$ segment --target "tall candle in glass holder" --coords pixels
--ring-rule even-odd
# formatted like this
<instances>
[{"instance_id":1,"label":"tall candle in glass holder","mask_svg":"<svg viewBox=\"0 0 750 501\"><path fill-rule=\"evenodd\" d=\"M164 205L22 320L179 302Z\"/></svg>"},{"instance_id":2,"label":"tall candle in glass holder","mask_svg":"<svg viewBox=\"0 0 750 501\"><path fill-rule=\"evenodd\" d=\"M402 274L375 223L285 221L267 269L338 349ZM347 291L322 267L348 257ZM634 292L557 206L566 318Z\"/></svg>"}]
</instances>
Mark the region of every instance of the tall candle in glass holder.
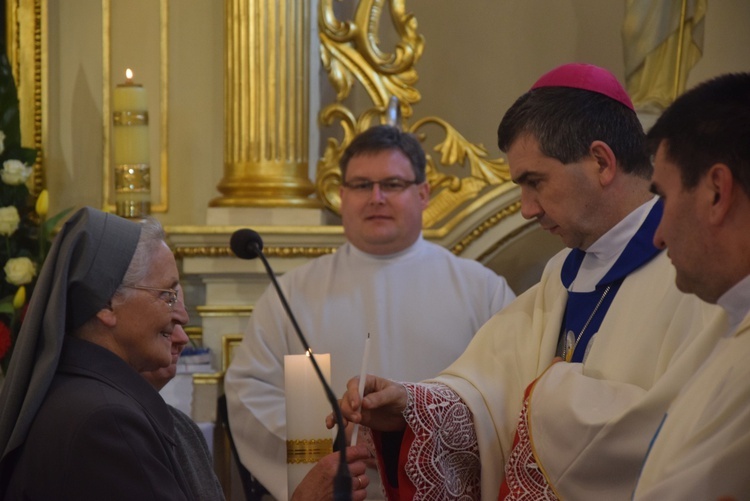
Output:
<instances>
[{"instance_id":1,"label":"tall candle in glass holder","mask_svg":"<svg viewBox=\"0 0 750 501\"><path fill-rule=\"evenodd\" d=\"M285 355L284 360L285 389L286 397L287 449L287 477L289 498L304 477L319 459L333 451L333 432L325 427L325 418L332 410L322 385L315 371L311 361L307 355ZM326 380L330 383L330 354L315 354L314 356Z\"/></svg>"},{"instance_id":2,"label":"tall candle in glass holder","mask_svg":"<svg viewBox=\"0 0 750 501\"><path fill-rule=\"evenodd\" d=\"M113 123L116 209L118 215L131 218L139 218L150 214L150 165L147 99L146 91L143 86L134 82L132 70L126 69L126 82L115 87L113 95Z\"/></svg>"}]
</instances>

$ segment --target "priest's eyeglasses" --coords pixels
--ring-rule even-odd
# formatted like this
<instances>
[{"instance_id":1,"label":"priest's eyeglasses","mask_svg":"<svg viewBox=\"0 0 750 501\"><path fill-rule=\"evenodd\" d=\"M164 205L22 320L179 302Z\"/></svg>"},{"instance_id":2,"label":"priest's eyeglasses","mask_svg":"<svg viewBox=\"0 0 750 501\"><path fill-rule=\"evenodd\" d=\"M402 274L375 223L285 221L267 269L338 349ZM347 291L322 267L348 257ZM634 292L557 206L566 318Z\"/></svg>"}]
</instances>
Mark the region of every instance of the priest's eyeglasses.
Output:
<instances>
[{"instance_id":1,"label":"priest's eyeglasses","mask_svg":"<svg viewBox=\"0 0 750 501\"><path fill-rule=\"evenodd\" d=\"M160 292L159 298L163 300L169 306L170 310L174 307L178 299L178 292L174 289L171 288L167 289L163 289L151 287L132 285L125 285L124 287L141 290L145 290L154 291Z\"/></svg>"},{"instance_id":2,"label":"priest's eyeglasses","mask_svg":"<svg viewBox=\"0 0 750 501\"><path fill-rule=\"evenodd\" d=\"M407 180L396 177L392 177L378 181L374 181L363 179L358 179L348 182L343 182L342 184L345 188L349 189L355 193L370 193L375 185L378 185L380 191L384 193L399 193L404 191L411 186L420 183L415 180Z\"/></svg>"}]
</instances>

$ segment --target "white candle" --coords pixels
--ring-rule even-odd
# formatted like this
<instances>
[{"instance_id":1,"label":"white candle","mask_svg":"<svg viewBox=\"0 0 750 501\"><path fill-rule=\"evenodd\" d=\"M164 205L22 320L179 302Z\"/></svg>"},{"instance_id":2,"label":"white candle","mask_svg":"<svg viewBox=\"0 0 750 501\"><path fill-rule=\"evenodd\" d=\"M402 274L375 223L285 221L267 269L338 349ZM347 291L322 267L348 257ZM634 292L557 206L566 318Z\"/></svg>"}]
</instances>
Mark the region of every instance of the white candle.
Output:
<instances>
[{"instance_id":1,"label":"white candle","mask_svg":"<svg viewBox=\"0 0 750 501\"><path fill-rule=\"evenodd\" d=\"M113 130L115 173L115 198L117 214L121 216L138 218L150 214L150 162L147 99L146 90L139 84L134 83L132 70L126 69L126 82L114 88L113 99L113 116L114 126Z\"/></svg>"},{"instance_id":2,"label":"white candle","mask_svg":"<svg viewBox=\"0 0 750 501\"><path fill-rule=\"evenodd\" d=\"M368 332L365 342L365 348L361 368L358 389L360 399L360 403L362 401L364 394L365 381L366 377L369 357L370 343L370 335ZM357 439L359 431L359 424L355 424L352 431L351 441L351 445L354 446L357 444Z\"/></svg>"},{"instance_id":3,"label":"white candle","mask_svg":"<svg viewBox=\"0 0 750 501\"><path fill-rule=\"evenodd\" d=\"M284 360L285 391L286 395L287 449L287 466L289 497L299 483L319 459L332 451L333 440L331 431L326 428L325 419L332 410L322 385L315 371L311 361L307 355L285 355ZM326 380L330 383L330 354L314 354L315 358Z\"/></svg>"},{"instance_id":4,"label":"white candle","mask_svg":"<svg viewBox=\"0 0 750 501\"><path fill-rule=\"evenodd\" d=\"M116 165L129 164L150 164L149 153L149 146L147 93L143 86L134 82L132 70L126 69L126 83L117 85L113 94L113 109L115 116L114 139L114 157Z\"/></svg>"}]
</instances>

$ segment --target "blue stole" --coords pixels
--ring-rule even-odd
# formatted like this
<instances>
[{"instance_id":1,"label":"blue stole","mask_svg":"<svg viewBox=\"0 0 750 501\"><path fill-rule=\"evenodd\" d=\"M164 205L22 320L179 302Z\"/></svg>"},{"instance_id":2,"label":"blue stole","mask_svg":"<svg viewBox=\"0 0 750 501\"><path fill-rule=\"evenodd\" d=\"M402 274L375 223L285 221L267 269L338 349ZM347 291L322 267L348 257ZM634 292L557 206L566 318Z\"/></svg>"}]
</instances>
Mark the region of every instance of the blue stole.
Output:
<instances>
[{"instance_id":1,"label":"blue stole","mask_svg":"<svg viewBox=\"0 0 750 501\"><path fill-rule=\"evenodd\" d=\"M658 199L642 224L628 243L620 256L612 267L598 283L594 291L588 292L569 292L558 344L557 356L561 356L566 342L566 333L571 330L577 338L588 321L584 332L575 346L571 362L582 362L589 342L600 326L620 286L628 275L654 258L661 251L653 245L653 237L663 214L663 202ZM576 248L571 250L562 266L561 281L565 288L569 288L579 270L586 252ZM602 301L602 298L608 285L610 289ZM601 304L596 308L601 299Z\"/></svg>"}]
</instances>

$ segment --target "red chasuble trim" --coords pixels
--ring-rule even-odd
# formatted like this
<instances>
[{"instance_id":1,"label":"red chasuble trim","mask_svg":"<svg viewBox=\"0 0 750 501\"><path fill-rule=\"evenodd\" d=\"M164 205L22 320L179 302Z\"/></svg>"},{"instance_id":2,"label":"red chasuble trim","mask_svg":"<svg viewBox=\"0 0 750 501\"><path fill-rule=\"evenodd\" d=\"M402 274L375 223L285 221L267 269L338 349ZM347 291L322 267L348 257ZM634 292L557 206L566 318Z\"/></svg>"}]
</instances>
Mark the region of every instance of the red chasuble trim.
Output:
<instances>
[{"instance_id":1,"label":"red chasuble trim","mask_svg":"<svg viewBox=\"0 0 750 501\"><path fill-rule=\"evenodd\" d=\"M408 403L404 416L407 426L399 448L398 469L397 475L399 486L395 489L384 481L389 499L402 500L430 500L441 501L447 499L480 500L480 466L477 440L470 411L453 390L441 383L403 383L407 391ZM384 476L382 439L382 435L375 441L382 478ZM392 458L385 461L396 461Z\"/></svg>"},{"instance_id":2,"label":"red chasuble trim","mask_svg":"<svg viewBox=\"0 0 750 501\"><path fill-rule=\"evenodd\" d=\"M416 494L416 487L411 481L406 473L406 465L409 449L414 441L415 436L412 430L408 426L404 432L400 448L398 459L398 486L394 486L389 482L385 473L387 471L385 463L386 459L383 453L382 440L382 433L372 430L373 442L377 452L376 456L378 464L378 469L386 496L389 501L408 501L414 499Z\"/></svg>"},{"instance_id":3,"label":"red chasuble trim","mask_svg":"<svg viewBox=\"0 0 750 501\"><path fill-rule=\"evenodd\" d=\"M518 423L509 460L505 467L505 473L498 497L499 501L517 501L524 500L555 501L559 499L554 489L548 481L543 468L537 461L533 445L532 432L528 415L530 401L537 379L530 384L525 391L523 404Z\"/></svg>"}]
</instances>

